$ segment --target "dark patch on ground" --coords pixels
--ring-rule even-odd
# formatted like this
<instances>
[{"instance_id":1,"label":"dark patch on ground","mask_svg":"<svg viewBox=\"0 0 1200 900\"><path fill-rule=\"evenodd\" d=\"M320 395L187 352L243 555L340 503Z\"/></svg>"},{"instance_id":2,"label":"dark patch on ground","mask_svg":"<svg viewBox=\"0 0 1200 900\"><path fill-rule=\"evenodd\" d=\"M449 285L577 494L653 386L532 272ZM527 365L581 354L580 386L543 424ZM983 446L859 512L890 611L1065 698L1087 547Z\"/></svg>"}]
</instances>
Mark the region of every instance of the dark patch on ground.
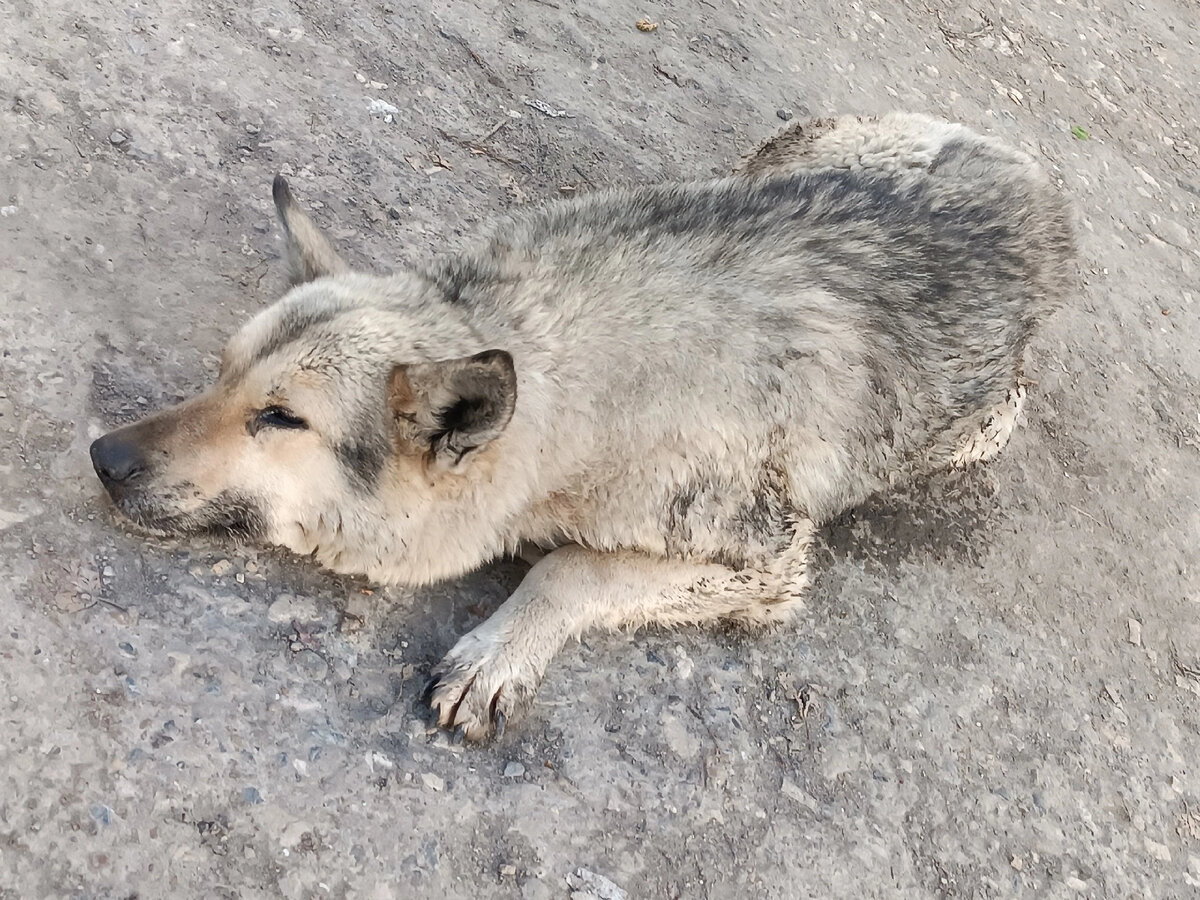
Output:
<instances>
[{"instance_id":1,"label":"dark patch on ground","mask_svg":"<svg viewBox=\"0 0 1200 900\"><path fill-rule=\"evenodd\" d=\"M980 468L962 473L948 473L890 495L875 498L845 513L823 530L825 550L834 558L844 556L857 562L865 562L893 575L902 562L926 555L938 561L958 561L977 564L986 549L988 532L1003 521L1003 510L995 505L994 476Z\"/></svg>"}]
</instances>

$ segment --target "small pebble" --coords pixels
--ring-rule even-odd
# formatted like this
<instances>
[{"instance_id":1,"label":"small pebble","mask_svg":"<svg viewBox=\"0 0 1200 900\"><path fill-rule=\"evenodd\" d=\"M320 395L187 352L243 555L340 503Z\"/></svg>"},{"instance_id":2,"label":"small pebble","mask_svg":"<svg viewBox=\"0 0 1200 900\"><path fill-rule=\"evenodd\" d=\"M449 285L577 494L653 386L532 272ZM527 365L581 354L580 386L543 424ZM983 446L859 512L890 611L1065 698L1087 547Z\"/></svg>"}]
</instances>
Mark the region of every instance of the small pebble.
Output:
<instances>
[{"instance_id":1,"label":"small pebble","mask_svg":"<svg viewBox=\"0 0 1200 900\"><path fill-rule=\"evenodd\" d=\"M106 826L112 823L112 809L105 805L97 803L92 805L89 810L91 817L101 824Z\"/></svg>"},{"instance_id":2,"label":"small pebble","mask_svg":"<svg viewBox=\"0 0 1200 900\"><path fill-rule=\"evenodd\" d=\"M573 890L572 897L591 900L628 900L628 893L606 877L590 870L581 867L566 876L567 884Z\"/></svg>"},{"instance_id":3,"label":"small pebble","mask_svg":"<svg viewBox=\"0 0 1200 900\"><path fill-rule=\"evenodd\" d=\"M690 658L682 645L678 644L673 647L673 653L675 660L674 671L678 677L685 680L691 677L694 671L694 663Z\"/></svg>"},{"instance_id":4,"label":"small pebble","mask_svg":"<svg viewBox=\"0 0 1200 900\"><path fill-rule=\"evenodd\" d=\"M508 778L520 778L525 775L526 770L525 766L520 762L512 761L507 763L503 771L503 777Z\"/></svg>"},{"instance_id":5,"label":"small pebble","mask_svg":"<svg viewBox=\"0 0 1200 900\"><path fill-rule=\"evenodd\" d=\"M1161 218L1150 223L1150 231L1161 240L1171 245L1182 249L1191 244L1191 238L1188 229L1178 222L1169 219Z\"/></svg>"},{"instance_id":6,"label":"small pebble","mask_svg":"<svg viewBox=\"0 0 1200 900\"><path fill-rule=\"evenodd\" d=\"M126 143L128 140L128 136L123 132L119 130L115 130L110 134L109 139L110 143L116 146Z\"/></svg>"},{"instance_id":7,"label":"small pebble","mask_svg":"<svg viewBox=\"0 0 1200 900\"><path fill-rule=\"evenodd\" d=\"M517 869L515 865L509 864L504 864L499 867L499 873L500 877L515 877Z\"/></svg>"},{"instance_id":8,"label":"small pebble","mask_svg":"<svg viewBox=\"0 0 1200 900\"><path fill-rule=\"evenodd\" d=\"M786 107L777 108L776 114L779 119L785 122L789 121L794 117L794 113L792 109Z\"/></svg>"},{"instance_id":9,"label":"small pebble","mask_svg":"<svg viewBox=\"0 0 1200 900\"><path fill-rule=\"evenodd\" d=\"M319 654L311 650L303 649L295 655L296 662L306 677L312 680L320 680L325 678L329 670L328 664ZM292 644L293 648L298 645Z\"/></svg>"},{"instance_id":10,"label":"small pebble","mask_svg":"<svg viewBox=\"0 0 1200 900\"><path fill-rule=\"evenodd\" d=\"M111 566L104 566L102 570L102 576L106 578L113 578L115 575L115 569Z\"/></svg>"},{"instance_id":11,"label":"small pebble","mask_svg":"<svg viewBox=\"0 0 1200 900\"><path fill-rule=\"evenodd\" d=\"M276 623L307 622L318 620L321 616L316 602L310 598L302 598L292 594L284 593L277 596L276 600L269 607L267 613L269 620Z\"/></svg>"},{"instance_id":12,"label":"small pebble","mask_svg":"<svg viewBox=\"0 0 1200 900\"><path fill-rule=\"evenodd\" d=\"M261 804L263 799L258 789L254 787L248 787L243 790L243 799L246 803L254 805Z\"/></svg>"},{"instance_id":13,"label":"small pebble","mask_svg":"<svg viewBox=\"0 0 1200 900\"><path fill-rule=\"evenodd\" d=\"M1144 837L1143 841L1146 852L1153 858L1161 862L1171 862L1171 854L1169 849L1166 844L1155 841L1148 837Z\"/></svg>"},{"instance_id":14,"label":"small pebble","mask_svg":"<svg viewBox=\"0 0 1200 900\"><path fill-rule=\"evenodd\" d=\"M390 759L377 751L372 751L366 755L367 768L374 773L376 766L386 771L390 771L395 767L395 763Z\"/></svg>"},{"instance_id":15,"label":"small pebble","mask_svg":"<svg viewBox=\"0 0 1200 900\"><path fill-rule=\"evenodd\" d=\"M1135 646L1141 646L1142 642L1142 624L1137 620L1130 617L1127 621L1128 635L1128 642Z\"/></svg>"},{"instance_id":16,"label":"small pebble","mask_svg":"<svg viewBox=\"0 0 1200 900\"><path fill-rule=\"evenodd\" d=\"M399 113L399 108L385 101L377 99L370 99L368 106L368 112L373 116L383 118L389 116L394 116Z\"/></svg>"},{"instance_id":17,"label":"small pebble","mask_svg":"<svg viewBox=\"0 0 1200 900\"><path fill-rule=\"evenodd\" d=\"M212 573L218 577L222 577L229 574L233 568L233 564L227 559L222 559L215 563L211 568Z\"/></svg>"},{"instance_id":18,"label":"small pebble","mask_svg":"<svg viewBox=\"0 0 1200 900\"><path fill-rule=\"evenodd\" d=\"M1144 169L1138 166L1133 166L1134 170L1140 175L1144 182L1154 188L1158 189L1160 186L1156 179L1152 176Z\"/></svg>"},{"instance_id":19,"label":"small pebble","mask_svg":"<svg viewBox=\"0 0 1200 900\"><path fill-rule=\"evenodd\" d=\"M420 775L421 782L428 788L436 792L441 792L444 788L444 779L433 773L424 773Z\"/></svg>"}]
</instances>

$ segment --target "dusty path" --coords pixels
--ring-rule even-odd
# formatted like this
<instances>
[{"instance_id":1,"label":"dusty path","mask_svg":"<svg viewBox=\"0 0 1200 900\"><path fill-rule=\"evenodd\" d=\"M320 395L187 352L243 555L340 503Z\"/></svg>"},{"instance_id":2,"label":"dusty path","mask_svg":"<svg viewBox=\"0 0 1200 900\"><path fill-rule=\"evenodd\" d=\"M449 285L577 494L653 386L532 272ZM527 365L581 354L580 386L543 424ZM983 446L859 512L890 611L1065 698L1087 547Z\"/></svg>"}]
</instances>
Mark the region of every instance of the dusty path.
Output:
<instances>
[{"instance_id":1,"label":"dusty path","mask_svg":"<svg viewBox=\"0 0 1200 900\"><path fill-rule=\"evenodd\" d=\"M272 6L173 0L150 4L8 0L0 15L0 897L568 897L567 876L585 866L638 897L1192 897L1200 884L1200 149L1200 13L1193 2L1000 3L984 16L951 2L681 3L642 7L620 2L407 5L304 0ZM463 751L428 733L413 703L425 669L519 577L512 567L414 596L332 578L277 553L145 543L114 525L87 464L86 444L103 429L186 393L212 377L223 338L282 288L268 183L281 170L358 264L387 267L460 245L482 220L505 209L595 185L719 174L787 115L928 110L1004 134L1044 159L1079 205L1082 222L1081 298L1052 321L1036 345L1028 423L993 469L903 503L879 503L827 533L815 600L797 630L756 641L700 631L593 639L559 657L530 719L498 747Z\"/></svg>"}]
</instances>

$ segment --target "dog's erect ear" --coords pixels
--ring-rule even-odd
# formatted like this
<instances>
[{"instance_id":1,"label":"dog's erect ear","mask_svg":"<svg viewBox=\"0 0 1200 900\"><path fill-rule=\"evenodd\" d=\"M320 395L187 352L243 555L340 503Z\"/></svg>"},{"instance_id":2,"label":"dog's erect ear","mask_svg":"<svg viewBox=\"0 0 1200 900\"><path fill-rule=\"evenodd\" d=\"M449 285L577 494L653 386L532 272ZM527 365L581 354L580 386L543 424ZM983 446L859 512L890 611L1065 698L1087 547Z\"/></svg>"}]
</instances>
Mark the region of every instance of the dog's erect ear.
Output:
<instances>
[{"instance_id":1,"label":"dog's erect ear","mask_svg":"<svg viewBox=\"0 0 1200 900\"><path fill-rule=\"evenodd\" d=\"M273 184L273 197L279 220L284 230L288 252L290 284L295 285L306 283L320 277L348 271L348 267L295 200L283 175L276 175Z\"/></svg>"},{"instance_id":2,"label":"dog's erect ear","mask_svg":"<svg viewBox=\"0 0 1200 900\"><path fill-rule=\"evenodd\" d=\"M455 469L472 452L485 446L500 435L511 420L515 407L517 391L516 376L511 355L503 350L491 350L473 356L431 363L395 365L389 380L388 401L401 440L429 453L440 468Z\"/></svg>"}]
</instances>

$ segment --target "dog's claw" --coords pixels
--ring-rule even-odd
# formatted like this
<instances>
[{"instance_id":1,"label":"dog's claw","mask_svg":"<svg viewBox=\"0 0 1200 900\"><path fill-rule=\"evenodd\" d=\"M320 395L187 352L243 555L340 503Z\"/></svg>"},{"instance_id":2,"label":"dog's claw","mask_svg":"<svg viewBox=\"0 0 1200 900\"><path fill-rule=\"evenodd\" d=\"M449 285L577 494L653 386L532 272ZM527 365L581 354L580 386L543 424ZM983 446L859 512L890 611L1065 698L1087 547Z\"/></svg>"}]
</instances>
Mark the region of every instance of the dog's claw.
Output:
<instances>
[{"instance_id":1,"label":"dog's claw","mask_svg":"<svg viewBox=\"0 0 1200 900\"><path fill-rule=\"evenodd\" d=\"M467 729L465 725L460 725L455 731L451 738L451 743L454 745L462 745L466 739Z\"/></svg>"},{"instance_id":2,"label":"dog's claw","mask_svg":"<svg viewBox=\"0 0 1200 900\"><path fill-rule=\"evenodd\" d=\"M502 738L506 727L507 717L503 711L496 710L493 717L494 723L494 739L498 740Z\"/></svg>"},{"instance_id":3,"label":"dog's claw","mask_svg":"<svg viewBox=\"0 0 1200 900\"><path fill-rule=\"evenodd\" d=\"M429 704L434 690L439 682L439 675L432 675L426 682L422 689L419 698L421 703Z\"/></svg>"}]
</instances>

